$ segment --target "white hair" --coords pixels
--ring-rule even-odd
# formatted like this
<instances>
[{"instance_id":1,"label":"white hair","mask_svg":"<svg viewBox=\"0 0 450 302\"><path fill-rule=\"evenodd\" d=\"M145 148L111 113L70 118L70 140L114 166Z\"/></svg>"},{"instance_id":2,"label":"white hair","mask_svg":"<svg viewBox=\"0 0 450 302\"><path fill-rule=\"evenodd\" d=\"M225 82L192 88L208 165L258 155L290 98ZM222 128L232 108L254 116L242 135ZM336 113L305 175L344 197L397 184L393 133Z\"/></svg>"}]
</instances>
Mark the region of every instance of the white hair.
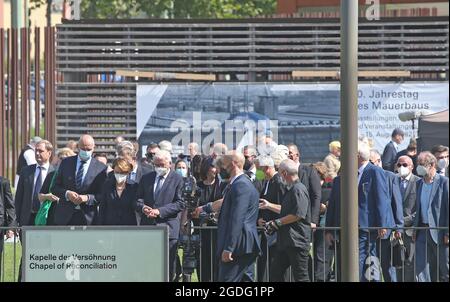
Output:
<instances>
[{"instance_id":1,"label":"white hair","mask_svg":"<svg viewBox=\"0 0 450 302\"><path fill-rule=\"evenodd\" d=\"M218 156L222 155L226 155L228 152L228 148L225 144L221 143L215 143L213 147L213 153L217 155Z\"/></svg>"},{"instance_id":2,"label":"white hair","mask_svg":"<svg viewBox=\"0 0 450 302\"><path fill-rule=\"evenodd\" d=\"M367 161L371 158L370 157L371 154L369 145L363 141L359 141L358 144L358 153L360 157L363 161Z\"/></svg>"},{"instance_id":3,"label":"white hair","mask_svg":"<svg viewBox=\"0 0 450 302\"><path fill-rule=\"evenodd\" d=\"M288 159L288 150L286 146L282 145L278 145L275 149L270 155L273 160L275 166L279 166L283 160Z\"/></svg>"},{"instance_id":4,"label":"white hair","mask_svg":"<svg viewBox=\"0 0 450 302\"><path fill-rule=\"evenodd\" d=\"M155 154L154 159L157 160L155 159L160 159L168 161L170 164L172 161L171 155L168 151L164 150L160 150Z\"/></svg>"},{"instance_id":5,"label":"white hair","mask_svg":"<svg viewBox=\"0 0 450 302\"><path fill-rule=\"evenodd\" d=\"M172 146L171 142L167 141L168 140L164 140L158 143L160 150L164 150L169 152L170 154L172 151Z\"/></svg>"},{"instance_id":6,"label":"white hair","mask_svg":"<svg viewBox=\"0 0 450 302\"><path fill-rule=\"evenodd\" d=\"M132 150L133 151L137 151L135 150L134 150L134 146L132 142L125 140L117 144L117 148L116 149L119 154L123 149L127 148Z\"/></svg>"},{"instance_id":7,"label":"white hair","mask_svg":"<svg viewBox=\"0 0 450 302\"><path fill-rule=\"evenodd\" d=\"M289 159L286 159L281 162L279 169L280 170L286 171L288 175L292 176L294 175L298 175L298 165L293 160Z\"/></svg>"},{"instance_id":8,"label":"white hair","mask_svg":"<svg viewBox=\"0 0 450 302\"><path fill-rule=\"evenodd\" d=\"M192 142L187 146L192 146L195 151L198 152L199 152L199 146L196 142Z\"/></svg>"},{"instance_id":9,"label":"white hair","mask_svg":"<svg viewBox=\"0 0 450 302\"><path fill-rule=\"evenodd\" d=\"M274 167L274 161L271 157L266 155L261 155L263 156L259 156L256 160L258 161L259 166L264 167Z\"/></svg>"}]
</instances>

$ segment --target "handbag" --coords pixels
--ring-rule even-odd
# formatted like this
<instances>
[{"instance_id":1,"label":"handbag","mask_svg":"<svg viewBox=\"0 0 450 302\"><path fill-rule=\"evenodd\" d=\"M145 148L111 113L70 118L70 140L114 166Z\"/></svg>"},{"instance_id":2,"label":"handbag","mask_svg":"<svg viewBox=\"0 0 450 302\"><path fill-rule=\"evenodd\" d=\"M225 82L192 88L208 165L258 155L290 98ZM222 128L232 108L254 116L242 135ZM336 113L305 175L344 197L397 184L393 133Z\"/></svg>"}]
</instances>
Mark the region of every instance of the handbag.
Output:
<instances>
[{"instance_id":1,"label":"handbag","mask_svg":"<svg viewBox=\"0 0 450 302\"><path fill-rule=\"evenodd\" d=\"M35 220L35 225L47 225L47 221L48 215L49 210L52 205L53 202L49 200L45 200L41 205L36 215ZM50 194L53 187L58 171L56 170L52 178L49 189Z\"/></svg>"},{"instance_id":2,"label":"handbag","mask_svg":"<svg viewBox=\"0 0 450 302\"><path fill-rule=\"evenodd\" d=\"M391 237L391 263L393 267L399 268L403 267L405 261L408 257L407 252L407 250L402 239L402 238L397 239L393 239L392 235Z\"/></svg>"}]
</instances>

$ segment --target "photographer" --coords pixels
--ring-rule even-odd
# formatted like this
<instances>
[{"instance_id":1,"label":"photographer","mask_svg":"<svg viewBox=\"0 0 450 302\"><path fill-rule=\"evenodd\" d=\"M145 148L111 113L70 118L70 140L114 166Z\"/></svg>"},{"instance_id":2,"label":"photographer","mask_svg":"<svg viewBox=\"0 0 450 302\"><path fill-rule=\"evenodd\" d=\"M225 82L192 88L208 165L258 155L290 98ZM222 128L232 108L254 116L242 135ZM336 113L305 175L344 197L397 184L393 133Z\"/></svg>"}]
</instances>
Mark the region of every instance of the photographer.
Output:
<instances>
[{"instance_id":1,"label":"photographer","mask_svg":"<svg viewBox=\"0 0 450 302\"><path fill-rule=\"evenodd\" d=\"M269 234L278 231L277 246L277 253L272 264L271 281L285 281L283 276L288 268L291 267L293 275L294 281L299 282L309 281L308 266L308 257L310 246L311 227L310 222L310 217L309 196L306 188L300 181L298 177L298 165L293 161L289 159L284 161L280 164L279 171L282 181L286 186L286 192L281 201L281 205L277 205L266 201L260 202L260 209L268 209L276 213L279 213L281 218L271 221L266 224L266 229Z\"/></svg>"}]
</instances>

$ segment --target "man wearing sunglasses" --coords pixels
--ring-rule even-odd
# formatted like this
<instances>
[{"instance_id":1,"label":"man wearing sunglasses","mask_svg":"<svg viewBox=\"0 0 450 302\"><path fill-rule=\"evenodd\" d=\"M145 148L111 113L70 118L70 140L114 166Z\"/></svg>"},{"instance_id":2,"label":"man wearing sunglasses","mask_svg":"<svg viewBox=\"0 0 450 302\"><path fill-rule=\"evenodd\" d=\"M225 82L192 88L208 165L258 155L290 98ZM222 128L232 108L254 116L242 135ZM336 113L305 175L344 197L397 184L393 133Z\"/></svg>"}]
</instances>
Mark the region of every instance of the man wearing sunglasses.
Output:
<instances>
[{"instance_id":1,"label":"man wearing sunglasses","mask_svg":"<svg viewBox=\"0 0 450 302\"><path fill-rule=\"evenodd\" d=\"M413 230L407 227L412 227L416 213L416 183L420 178L412 173L414 168L413 161L410 157L405 155L398 158L396 165L397 176L399 179L399 183L403 207L404 224L405 230L403 238L407 253L407 257L405 260L404 266L397 271L398 281L407 282L414 282L414 247L412 239Z\"/></svg>"}]
</instances>

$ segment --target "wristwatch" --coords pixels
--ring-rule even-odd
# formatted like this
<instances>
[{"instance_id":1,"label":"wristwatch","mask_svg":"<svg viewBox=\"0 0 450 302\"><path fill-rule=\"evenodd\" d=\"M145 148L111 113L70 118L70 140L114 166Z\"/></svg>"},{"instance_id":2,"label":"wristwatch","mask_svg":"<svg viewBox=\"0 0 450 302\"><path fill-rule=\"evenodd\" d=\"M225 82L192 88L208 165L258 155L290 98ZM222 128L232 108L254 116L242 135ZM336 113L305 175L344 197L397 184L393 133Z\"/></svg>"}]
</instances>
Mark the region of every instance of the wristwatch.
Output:
<instances>
[{"instance_id":1,"label":"wristwatch","mask_svg":"<svg viewBox=\"0 0 450 302\"><path fill-rule=\"evenodd\" d=\"M275 222L275 223L277 227L281 227L282 225L282 223L280 219L276 219Z\"/></svg>"}]
</instances>

